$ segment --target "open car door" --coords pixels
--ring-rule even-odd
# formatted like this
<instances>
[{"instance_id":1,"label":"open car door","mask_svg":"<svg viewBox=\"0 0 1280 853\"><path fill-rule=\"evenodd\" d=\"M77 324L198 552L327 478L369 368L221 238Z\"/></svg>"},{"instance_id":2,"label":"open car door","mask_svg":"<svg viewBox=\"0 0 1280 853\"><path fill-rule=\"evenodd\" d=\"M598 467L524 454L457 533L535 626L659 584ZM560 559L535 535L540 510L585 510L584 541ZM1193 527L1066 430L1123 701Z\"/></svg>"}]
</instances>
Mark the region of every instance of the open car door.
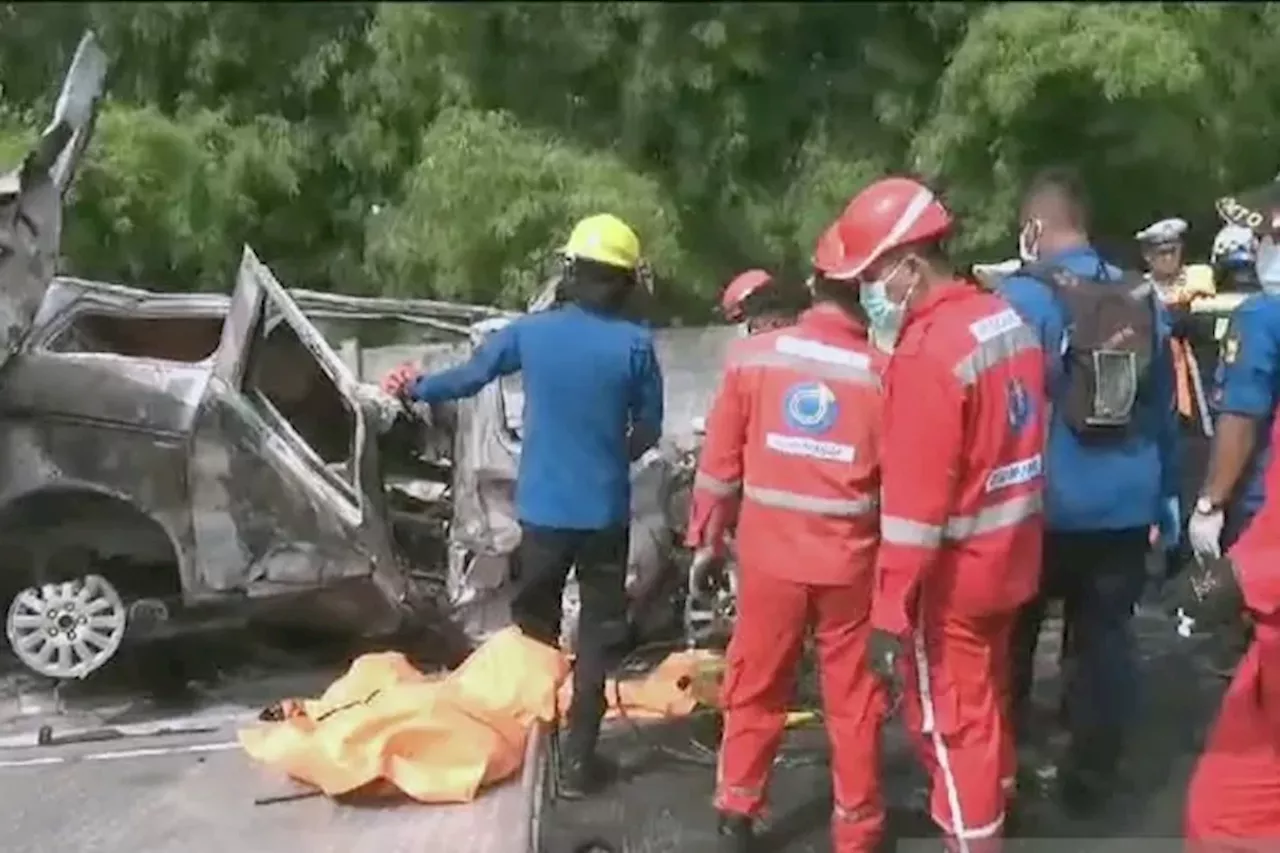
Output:
<instances>
[{"instance_id":1,"label":"open car door","mask_svg":"<svg viewBox=\"0 0 1280 853\"><path fill-rule=\"evenodd\" d=\"M106 57L92 33L84 34L63 83L51 122L21 162L0 177L0 365L4 364L24 340L55 273L60 249L64 198L91 136L107 70Z\"/></svg>"},{"instance_id":2,"label":"open car door","mask_svg":"<svg viewBox=\"0 0 1280 853\"><path fill-rule=\"evenodd\" d=\"M384 502L373 419L357 388L359 383L265 265L246 246L210 381L196 419L191 466L192 506L199 567L194 586L212 595L241 590L256 597L334 587L345 591L336 599L351 612L337 615L374 634L389 629L405 592L406 576L397 559ZM347 581L362 581L378 602L347 594Z\"/></svg>"}]
</instances>

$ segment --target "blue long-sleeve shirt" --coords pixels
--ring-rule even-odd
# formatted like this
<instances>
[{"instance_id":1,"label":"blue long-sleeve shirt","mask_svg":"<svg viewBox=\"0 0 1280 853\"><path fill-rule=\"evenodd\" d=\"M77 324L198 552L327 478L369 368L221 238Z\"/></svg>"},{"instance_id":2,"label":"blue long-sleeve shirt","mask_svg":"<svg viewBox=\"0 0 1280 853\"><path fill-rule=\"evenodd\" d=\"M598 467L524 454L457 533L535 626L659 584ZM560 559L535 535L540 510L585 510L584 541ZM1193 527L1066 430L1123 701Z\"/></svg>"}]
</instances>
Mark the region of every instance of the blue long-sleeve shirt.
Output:
<instances>
[{"instance_id":1,"label":"blue long-sleeve shirt","mask_svg":"<svg viewBox=\"0 0 1280 853\"><path fill-rule=\"evenodd\" d=\"M594 313L573 305L519 317L487 338L466 364L432 375L421 376L412 383L408 393L416 400L432 403L472 396L496 378L522 370L524 396L523 437L515 499L519 520L532 525L581 530L596 530L628 524L630 515L630 461L659 440L663 415L663 382L650 331L635 323Z\"/></svg>"},{"instance_id":2,"label":"blue long-sleeve shirt","mask_svg":"<svg viewBox=\"0 0 1280 853\"><path fill-rule=\"evenodd\" d=\"M1130 435L1113 443L1084 445L1056 411L1049 425L1046 472L1046 524L1050 531L1115 530L1144 527L1161 522L1165 501L1179 494L1178 463L1178 435L1174 395L1175 391L1168 313L1157 302L1157 337L1148 388L1140 392ZM1064 306L1047 284L1035 278L1015 273L1002 281L999 291L1038 334L1046 356L1047 386L1051 400L1060 398L1065 390L1064 360L1069 322ZM1093 278L1104 268L1108 277L1120 282L1120 270L1104 262L1092 248L1082 247L1043 260L1048 264L1064 267L1077 275Z\"/></svg>"},{"instance_id":3,"label":"blue long-sleeve shirt","mask_svg":"<svg viewBox=\"0 0 1280 853\"><path fill-rule=\"evenodd\" d=\"M1220 349L1211 402L1216 413L1228 413L1252 419L1258 424L1257 438L1248 465L1232 491L1229 510L1241 519L1250 518L1260 507L1264 497L1264 474L1271 452L1270 435L1277 405L1280 401L1280 294L1256 293L1246 298L1233 312Z\"/></svg>"}]
</instances>

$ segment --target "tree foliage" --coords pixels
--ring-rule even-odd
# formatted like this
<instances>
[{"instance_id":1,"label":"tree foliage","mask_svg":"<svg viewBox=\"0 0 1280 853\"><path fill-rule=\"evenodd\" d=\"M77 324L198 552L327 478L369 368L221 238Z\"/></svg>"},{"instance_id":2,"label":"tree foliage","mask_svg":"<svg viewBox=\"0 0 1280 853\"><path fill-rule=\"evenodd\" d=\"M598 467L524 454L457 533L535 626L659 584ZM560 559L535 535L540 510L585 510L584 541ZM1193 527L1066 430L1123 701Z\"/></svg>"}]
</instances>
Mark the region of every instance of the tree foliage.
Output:
<instances>
[{"instance_id":1,"label":"tree foliage","mask_svg":"<svg viewBox=\"0 0 1280 853\"><path fill-rule=\"evenodd\" d=\"M251 241L290 283L313 288L520 304L536 285L576 217L609 210L636 226L662 280L666 313L697 317L726 278L749 263L803 275L816 236L860 186L886 172L918 172L935 181L962 217L956 249L973 258L1009 255L1018 190L1037 167L1061 163L1078 167L1094 194L1098 237L1124 247L1133 231L1160 215L1183 215L1202 244L1212 238L1214 196L1271 177L1278 167L1271 130L1280 116L1279 12L1271 4L819 3L263 3L134 3L0 4L0 155L11 162L47 115L53 86L84 27L96 29L112 59L111 90L92 153L78 183L67 238L68 263L77 274L160 287L226 288L241 241Z\"/></svg>"}]
</instances>

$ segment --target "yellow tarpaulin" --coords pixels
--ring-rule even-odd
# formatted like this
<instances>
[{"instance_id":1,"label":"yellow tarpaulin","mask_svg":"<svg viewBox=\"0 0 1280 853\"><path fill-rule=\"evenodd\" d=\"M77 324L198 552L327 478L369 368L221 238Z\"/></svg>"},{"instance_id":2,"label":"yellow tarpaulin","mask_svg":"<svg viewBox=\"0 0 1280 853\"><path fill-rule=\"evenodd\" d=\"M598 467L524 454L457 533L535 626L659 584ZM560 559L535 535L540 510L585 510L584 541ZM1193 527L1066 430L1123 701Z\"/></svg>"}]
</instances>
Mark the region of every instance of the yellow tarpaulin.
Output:
<instances>
[{"instance_id":1,"label":"yellow tarpaulin","mask_svg":"<svg viewBox=\"0 0 1280 853\"><path fill-rule=\"evenodd\" d=\"M515 775L522 765L527 739L538 721L550 722L569 705L568 659L556 650L525 637L517 628L508 628L489 639L456 670L442 677L425 676L397 652L363 655L317 700L286 701L284 720L254 725L240 732L240 744L253 759L333 796L389 785L413 799L428 803L466 802L475 798L482 788ZM706 652L676 652L643 678L609 686L610 712L617 714L616 699L620 695L626 715L639 720L689 715L708 690L706 681L718 658Z\"/></svg>"}]
</instances>

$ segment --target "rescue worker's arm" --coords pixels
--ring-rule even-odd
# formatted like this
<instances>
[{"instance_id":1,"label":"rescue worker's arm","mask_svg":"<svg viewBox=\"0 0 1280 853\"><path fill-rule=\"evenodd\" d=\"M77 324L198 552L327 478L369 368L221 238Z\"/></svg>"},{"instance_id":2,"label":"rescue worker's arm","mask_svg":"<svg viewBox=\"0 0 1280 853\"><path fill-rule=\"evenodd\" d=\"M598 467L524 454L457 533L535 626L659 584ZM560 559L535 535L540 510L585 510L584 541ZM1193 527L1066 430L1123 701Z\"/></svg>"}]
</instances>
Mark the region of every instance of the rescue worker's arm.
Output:
<instances>
[{"instance_id":1,"label":"rescue worker's arm","mask_svg":"<svg viewBox=\"0 0 1280 853\"><path fill-rule=\"evenodd\" d=\"M1228 328L1221 357L1222 376L1218 406L1220 413L1212 446L1208 472L1201 494L1217 505L1227 502L1238 483L1256 446L1258 424L1269 415L1274 404L1272 393L1276 380L1276 361L1280 356L1275 343L1265 325L1265 316L1247 309L1236 313Z\"/></svg>"},{"instance_id":2,"label":"rescue worker's arm","mask_svg":"<svg viewBox=\"0 0 1280 853\"><path fill-rule=\"evenodd\" d=\"M499 377L521 370L517 323L511 323L486 338L476 350L469 361L456 367L433 374L420 376L409 384L406 396L415 401L429 403L443 402L473 396L486 385Z\"/></svg>"},{"instance_id":3,"label":"rescue worker's arm","mask_svg":"<svg viewBox=\"0 0 1280 853\"><path fill-rule=\"evenodd\" d=\"M1156 444L1160 460L1161 472L1160 493L1161 505L1157 509L1157 518L1162 518L1164 504L1171 498L1177 498L1181 492L1180 467L1180 438L1176 400L1176 388L1172 348L1168 335L1161 333L1157 338L1151 370L1152 386L1157 406ZM1157 316L1157 325L1167 329L1167 317ZM1158 306L1157 311L1163 313L1164 309Z\"/></svg>"},{"instance_id":4,"label":"rescue worker's arm","mask_svg":"<svg viewBox=\"0 0 1280 853\"><path fill-rule=\"evenodd\" d=\"M664 393L662 372L653 347L652 338L647 338L642 345L638 345L632 352L632 394L630 404L630 423L629 446L630 460L634 462L657 443L660 438L664 413Z\"/></svg>"},{"instance_id":5,"label":"rescue worker's arm","mask_svg":"<svg viewBox=\"0 0 1280 853\"><path fill-rule=\"evenodd\" d=\"M923 356L898 352L888 370L881 444L882 493L881 514L881 543L877 558L876 585L872 609L872 627L899 636L910 630L916 592L943 543L945 529L955 498L955 489L964 451L963 413L965 406L963 391L949 370Z\"/></svg>"},{"instance_id":6,"label":"rescue worker's arm","mask_svg":"<svg viewBox=\"0 0 1280 853\"><path fill-rule=\"evenodd\" d=\"M685 544L694 549L710 548L717 553L723 545L724 534L735 524L744 468L743 451L746 442L749 413L749 401L740 386L742 377L731 361L725 371L706 420L705 437L701 451L692 494Z\"/></svg>"}]
</instances>

